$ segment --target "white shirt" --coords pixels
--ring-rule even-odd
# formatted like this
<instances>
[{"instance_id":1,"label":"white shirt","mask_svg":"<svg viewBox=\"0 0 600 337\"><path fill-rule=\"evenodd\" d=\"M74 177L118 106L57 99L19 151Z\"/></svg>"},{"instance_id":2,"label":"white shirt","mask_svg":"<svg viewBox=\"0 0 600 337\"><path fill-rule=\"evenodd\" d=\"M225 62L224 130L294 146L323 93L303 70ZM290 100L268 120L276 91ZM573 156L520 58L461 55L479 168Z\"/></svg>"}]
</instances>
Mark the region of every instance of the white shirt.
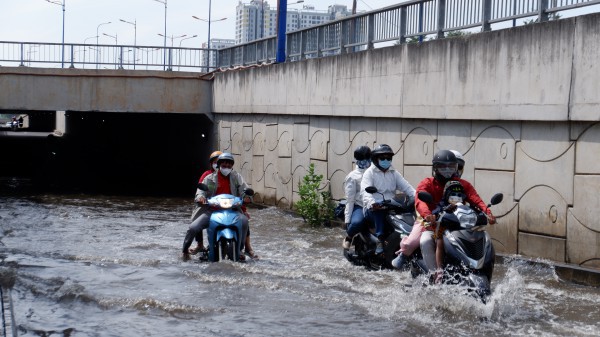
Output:
<instances>
[{"instance_id":1,"label":"white shirt","mask_svg":"<svg viewBox=\"0 0 600 337\"><path fill-rule=\"evenodd\" d=\"M355 170L351 171L346 177L343 184L345 193L346 203L344 215L345 215L345 223L350 223L351 217L355 204L363 208L363 195L364 191L361 187L361 181L364 173L366 169L361 169L357 166Z\"/></svg>"},{"instance_id":2,"label":"white shirt","mask_svg":"<svg viewBox=\"0 0 600 337\"><path fill-rule=\"evenodd\" d=\"M372 208L373 203L380 202L383 200L381 193L385 196L385 199L390 200L396 195L397 190L404 192L407 196L414 197L415 195L415 189L403 178L401 174L392 167L391 167L385 172L381 171L374 163L364 172L361 184L361 191L363 191L363 206L366 210ZM371 193L364 192L365 188L371 186L376 187L379 193L369 194Z\"/></svg>"}]
</instances>

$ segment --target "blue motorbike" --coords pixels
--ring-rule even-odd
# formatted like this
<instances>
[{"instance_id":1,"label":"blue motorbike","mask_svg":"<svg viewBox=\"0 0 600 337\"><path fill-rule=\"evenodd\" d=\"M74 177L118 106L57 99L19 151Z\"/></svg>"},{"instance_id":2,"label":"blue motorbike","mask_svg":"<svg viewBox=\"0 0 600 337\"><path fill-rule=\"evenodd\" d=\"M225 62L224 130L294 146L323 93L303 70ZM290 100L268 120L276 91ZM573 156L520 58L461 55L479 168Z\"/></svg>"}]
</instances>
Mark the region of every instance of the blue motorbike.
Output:
<instances>
[{"instance_id":1,"label":"blue motorbike","mask_svg":"<svg viewBox=\"0 0 600 337\"><path fill-rule=\"evenodd\" d=\"M251 189L246 189L241 198L230 194L222 194L211 197L207 201L207 206L213 210L209 222L209 226L207 230L208 240L208 255L207 259L212 262L216 262L227 259L234 261L240 261L239 255L243 244L241 241L242 233L242 222L240 217L244 196L253 196L255 192ZM198 188L205 191L209 188L204 184L199 184Z\"/></svg>"}]
</instances>

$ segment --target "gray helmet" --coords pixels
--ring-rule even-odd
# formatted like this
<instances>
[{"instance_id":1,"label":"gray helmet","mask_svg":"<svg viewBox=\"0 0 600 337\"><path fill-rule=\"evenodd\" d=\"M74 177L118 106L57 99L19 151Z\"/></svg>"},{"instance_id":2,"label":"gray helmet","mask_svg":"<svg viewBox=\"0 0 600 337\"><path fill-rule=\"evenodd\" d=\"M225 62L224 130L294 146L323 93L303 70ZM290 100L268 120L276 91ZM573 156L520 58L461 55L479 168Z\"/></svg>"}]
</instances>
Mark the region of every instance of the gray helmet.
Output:
<instances>
[{"instance_id":1,"label":"gray helmet","mask_svg":"<svg viewBox=\"0 0 600 337\"><path fill-rule=\"evenodd\" d=\"M229 153L226 152L220 155L219 155L217 162L217 165L220 166L221 162L226 160L232 162L232 166L235 162L232 154L230 153Z\"/></svg>"},{"instance_id":2,"label":"gray helmet","mask_svg":"<svg viewBox=\"0 0 600 337\"><path fill-rule=\"evenodd\" d=\"M465 162L464 158L461 153L455 150L450 150L455 156L457 160L458 164L458 173L459 177L461 177L464 170Z\"/></svg>"}]
</instances>

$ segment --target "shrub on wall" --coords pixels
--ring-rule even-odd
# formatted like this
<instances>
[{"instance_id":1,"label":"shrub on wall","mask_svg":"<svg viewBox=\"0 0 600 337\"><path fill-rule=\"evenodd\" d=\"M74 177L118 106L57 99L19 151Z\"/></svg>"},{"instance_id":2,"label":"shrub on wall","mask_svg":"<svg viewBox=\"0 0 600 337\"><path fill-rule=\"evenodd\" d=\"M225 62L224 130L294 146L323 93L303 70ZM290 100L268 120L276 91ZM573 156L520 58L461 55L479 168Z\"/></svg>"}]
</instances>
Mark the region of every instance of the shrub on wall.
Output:
<instances>
[{"instance_id":1,"label":"shrub on wall","mask_svg":"<svg viewBox=\"0 0 600 337\"><path fill-rule=\"evenodd\" d=\"M303 217L304 221L313 226L325 225L327 226L333 218L333 212L334 208L331 200L331 196L329 192L319 192L318 189L324 176L315 174L314 168L314 164L310 163L308 172L299 183L299 192L300 200L295 205L296 211Z\"/></svg>"}]
</instances>

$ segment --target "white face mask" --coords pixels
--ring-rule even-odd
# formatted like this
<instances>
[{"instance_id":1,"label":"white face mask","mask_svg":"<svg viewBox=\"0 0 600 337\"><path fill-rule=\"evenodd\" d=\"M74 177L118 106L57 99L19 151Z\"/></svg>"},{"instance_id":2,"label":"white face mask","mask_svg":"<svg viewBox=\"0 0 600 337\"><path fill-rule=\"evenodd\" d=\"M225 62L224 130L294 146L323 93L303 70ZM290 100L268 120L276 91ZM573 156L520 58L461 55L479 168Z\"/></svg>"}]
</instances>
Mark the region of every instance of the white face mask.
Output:
<instances>
[{"instance_id":1,"label":"white face mask","mask_svg":"<svg viewBox=\"0 0 600 337\"><path fill-rule=\"evenodd\" d=\"M450 204L455 205L458 203L463 203L463 201L462 197L458 196L449 196L448 201Z\"/></svg>"},{"instance_id":2,"label":"white face mask","mask_svg":"<svg viewBox=\"0 0 600 337\"><path fill-rule=\"evenodd\" d=\"M218 167L216 163L213 163L212 166L213 170L215 170L216 171Z\"/></svg>"},{"instance_id":3,"label":"white face mask","mask_svg":"<svg viewBox=\"0 0 600 337\"><path fill-rule=\"evenodd\" d=\"M220 168L220 172L225 176L227 176L231 173L232 169L230 168Z\"/></svg>"}]
</instances>

